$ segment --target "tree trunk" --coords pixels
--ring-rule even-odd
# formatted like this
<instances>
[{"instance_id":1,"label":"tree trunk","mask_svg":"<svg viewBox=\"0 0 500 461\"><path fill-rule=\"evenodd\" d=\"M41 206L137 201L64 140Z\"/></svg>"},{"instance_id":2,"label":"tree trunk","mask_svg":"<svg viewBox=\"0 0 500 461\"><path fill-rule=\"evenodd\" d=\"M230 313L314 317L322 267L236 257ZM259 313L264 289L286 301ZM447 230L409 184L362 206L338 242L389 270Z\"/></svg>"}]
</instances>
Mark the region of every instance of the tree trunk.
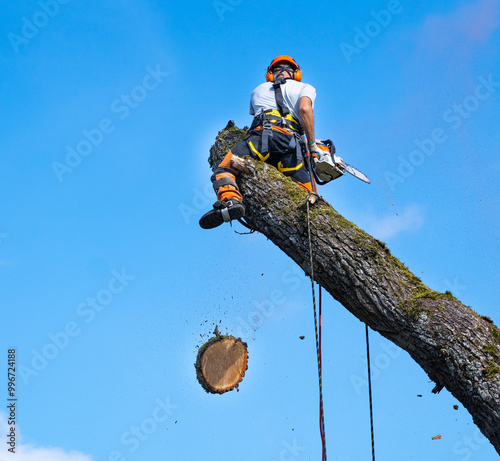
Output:
<instances>
[{"instance_id":1,"label":"tree trunk","mask_svg":"<svg viewBox=\"0 0 500 461\"><path fill-rule=\"evenodd\" d=\"M349 311L370 327L409 353L437 385L435 391L445 387L468 409L475 423L500 454L500 331L489 318L481 316L448 293L439 293L430 289L390 252L384 244L363 231L335 211L327 202L320 199L310 210L314 272L316 281ZM244 198L248 223L279 247L308 274L310 273L306 202L307 192L277 171L273 166L249 159L252 173L240 173L238 183ZM244 132L230 123L219 135L210 152L209 162L213 170L232 146L243 138Z\"/></svg>"}]
</instances>

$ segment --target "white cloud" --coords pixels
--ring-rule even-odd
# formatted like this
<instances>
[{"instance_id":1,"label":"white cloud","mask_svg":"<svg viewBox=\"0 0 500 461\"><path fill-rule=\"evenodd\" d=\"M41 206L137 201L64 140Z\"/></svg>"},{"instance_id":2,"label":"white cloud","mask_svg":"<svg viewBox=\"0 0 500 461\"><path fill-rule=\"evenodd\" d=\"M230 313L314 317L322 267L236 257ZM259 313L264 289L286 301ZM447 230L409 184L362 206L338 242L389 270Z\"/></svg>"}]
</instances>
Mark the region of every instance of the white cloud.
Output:
<instances>
[{"instance_id":1,"label":"white cloud","mask_svg":"<svg viewBox=\"0 0 500 461\"><path fill-rule=\"evenodd\" d=\"M401 232L406 231L414 231L419 229L422 225L424 221L423 208L415 204L406 207L402 213L397 213L379 218L375 217L370 218L368 223L371 234L377 238L383 240L392 237Z\"/></svg>"},{"instance_id":2,"label":"white cloud","mask_svg":"<svg viewBox=\"0 0 500 461\"><path fill-rule=\"evenodd\" d=\"M446 15L429 15L424 24L419 37L420 45L429 52L445 52L451 48L456 48L460 43L463 52L463 47L468 48L471 52L471 47L476 44L483 44L488 41L489 37L500 25L500 2L497 0L476 0L475 2L462 4Z\"/></svg>"},{"instance_id":3,"label":"white cloud","mask_svg":"<svg viewBox=\"0 0 500 461\"><path fill-rule=\"evenodd\" d=\"M16 425L17 431L16 450L15 454L12 454L7 451L8 445L5 444L6 436L9 432L9 426L7 423L7 417L4 412L0 412L0 432L4 441L1 446L0 451L0 461L7 461L11 459L17 461L93 461L91 456L74 450L67 452L60 448L45 447L37 448L27 444L20 443L19 431L19 427Z\"/></svg>"}]
</instances>

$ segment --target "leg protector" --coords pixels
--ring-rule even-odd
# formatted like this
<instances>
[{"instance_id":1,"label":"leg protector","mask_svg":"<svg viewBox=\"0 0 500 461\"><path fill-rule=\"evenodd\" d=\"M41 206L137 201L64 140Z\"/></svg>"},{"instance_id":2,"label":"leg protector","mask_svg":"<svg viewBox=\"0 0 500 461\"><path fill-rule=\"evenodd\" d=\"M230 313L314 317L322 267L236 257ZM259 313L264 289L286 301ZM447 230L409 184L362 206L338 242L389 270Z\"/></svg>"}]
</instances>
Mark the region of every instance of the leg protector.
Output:
<instances>
[{"instance_id":1,"label":"leg protector","mask_svg":"<svg viewBox=\"0 0 500 461\"><path fill-rule=\"evenodd\" d=\"M225 200L234 199L242 202L242 196L235 181L235 177L232 173L224 172L218 174L214 174L213 181L213 186L215 191L217 195L217 200L223 201Z\"/></svg>"},{"instance_id":2,"label":"leg protector","mask_svg":"<svg viewBox=\"0 0 500 461\"><path fill-rule=\"evenodd\" d=\"M300 186L300 187L309 192L312 193L314 192L310 181L306 183L302 183L298 181L295 182Z\"/></svg>"},{"instance_id":3,"label":"leg protector","mask_svg":"<svg viewBox=\"0 0 500 461\"><path fill-rule=\"evenodd\" d=\"M236 177L239 173L230 167L230 161L233 154L230 151L216 169L211 178L215 192L216 192L218 201L223 201L233 199L240 201L242 201L242 196L236 183Z\"/></svg>"}]
</instances>

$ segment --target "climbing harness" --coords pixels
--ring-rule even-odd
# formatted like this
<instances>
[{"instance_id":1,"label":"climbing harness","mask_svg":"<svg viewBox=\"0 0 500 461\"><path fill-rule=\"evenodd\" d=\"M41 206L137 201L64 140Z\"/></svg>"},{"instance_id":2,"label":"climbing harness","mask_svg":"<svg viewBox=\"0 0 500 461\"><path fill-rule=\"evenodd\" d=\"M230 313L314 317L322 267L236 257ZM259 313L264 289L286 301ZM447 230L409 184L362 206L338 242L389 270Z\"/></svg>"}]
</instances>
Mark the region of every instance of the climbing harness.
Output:
<instances>
[{"instance_id":1,"label":"climbing harness","mask_svg":"<svg viewBox=\"0 0 500 461\"><path fill-rule=\"evenodd\" d=\"M292 150L295 149L298 158L304 148L302 137L304 132L300 122L295 119L291 114L283 99L282 89L282 85L286 84L286 78L278 78L272 82L277 109L266 110L255 116L247 133L257 133L261 134L262 143L261 144L261 152L257 151L253 145L249 143L251 149L261 161L266 161L269 156L269 145L274 133L279 132L290 136L290 140L288 149Z\"/></svg>"}]
</instances>

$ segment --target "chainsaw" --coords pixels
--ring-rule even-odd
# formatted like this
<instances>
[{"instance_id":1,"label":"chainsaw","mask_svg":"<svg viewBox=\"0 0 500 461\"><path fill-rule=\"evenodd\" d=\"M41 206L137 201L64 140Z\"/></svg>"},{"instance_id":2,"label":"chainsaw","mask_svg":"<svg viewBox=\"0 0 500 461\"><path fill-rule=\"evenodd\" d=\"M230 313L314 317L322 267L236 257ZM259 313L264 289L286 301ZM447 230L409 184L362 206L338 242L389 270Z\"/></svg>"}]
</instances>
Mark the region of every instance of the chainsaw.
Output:
<instances>
[{"instance_id":1,"label":"chainsaw","mask_svg":"<svg viewBox=\"0 0 500 461\"><path fill-rule=\"evenodd\" d=\"M314 163L313 172L318 184L323 185L342 176L347 172L352 175L368 184L371 183L367 176L355 168L345 162L340 156L336 155L336 150L332 141L328 139L329 140L316 140L316 145L321 150L322 156L320 159L314 159Z\"/></svg>"}]
</instances>

